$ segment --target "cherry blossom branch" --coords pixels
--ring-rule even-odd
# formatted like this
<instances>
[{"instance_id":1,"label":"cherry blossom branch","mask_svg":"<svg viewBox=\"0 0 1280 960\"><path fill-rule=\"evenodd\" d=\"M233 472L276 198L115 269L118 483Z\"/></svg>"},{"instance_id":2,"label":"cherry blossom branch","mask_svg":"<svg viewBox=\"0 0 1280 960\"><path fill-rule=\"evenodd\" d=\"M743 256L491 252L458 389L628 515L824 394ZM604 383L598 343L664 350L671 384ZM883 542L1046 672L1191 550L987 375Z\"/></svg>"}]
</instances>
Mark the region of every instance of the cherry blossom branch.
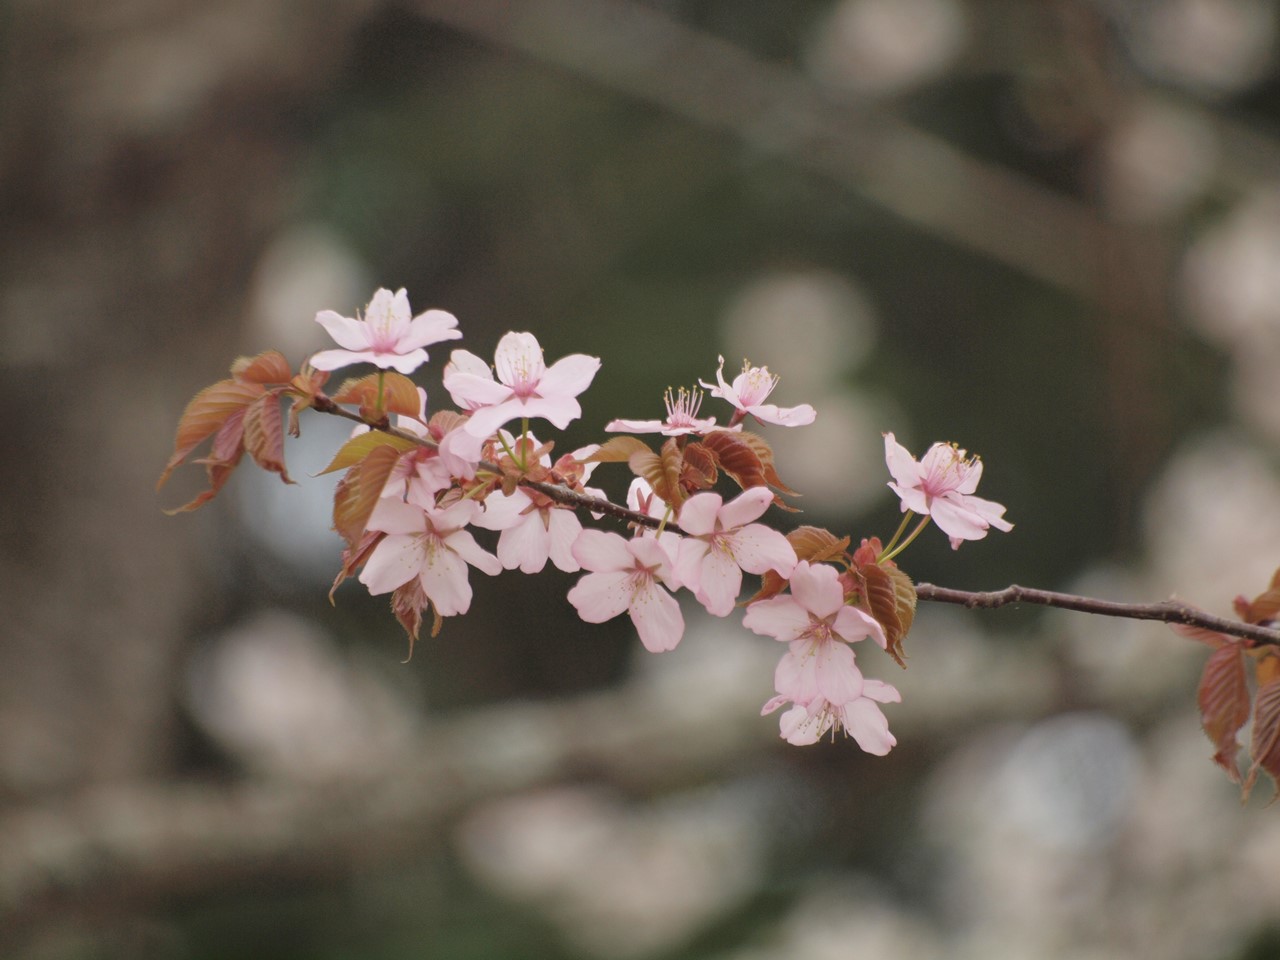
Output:
<instances>
[{"instance_id":1,"label":"cherry blossom branch","mask_svg":"<svg viewBox=\"0 0 1280 960\"><path fill-rule=\"evenodd\" d=\"M1015 585L995 591L967 591L920 582L916 586L917 600L956 604L972 609L992 609L1016 603L1028 603L1104 616L1180 624L1197 627L1269 645L1280 646L1280 630L1214 615L1183 602L1172 599L1149 604L1126 603ZM520 483L566 506L612 517L622 521L657 529L661 520L606 500L580 493L563 486L523 478ZM311 406L318 411L339 416L429 449L438 449L435 442L391 425L385 421L372 421L342 407L325 395L314 397ZM498 465L481 460L479 467L497 474L503 473ZM669 522L666 529L680 530Z\"/></svg>"},{"instance_id":2,"label":"cherry blossom branch","mask_svg":"<svg viewBox=\"0 0 1280 960\"><path fill-rule=\"evenodd\" d=\"M1157 621L1193 626L1270 645L1280 645L1280 630L1217 616L1175 599L1148 604L1131 604L1014 585L995 591L976 592L942 587L927 583L917 583L916 587L918 600L957 604L972 609L992 609L1016 603L1029 603L1104 616Z\"/></svg>"},{"instance_id":3,"label":"cherry blossom branch","mask_svg":"<svg viewBox=\"0 0 1280 960\"><path fill-rule=\"evenodd\" d=\"M637 512L611 501L586 495L563 486L524 478L519 481L521 485L541 493L554 501L570 507L610 516L616 519L656 529L661 525L661 519ZM391 425L385 421L372 421L335 403L331 398L321 394L312 399L311 406L315 410L344 418L361 425L384 432L427 449L438 450L437 442ZM498 465L482 460L476 464L480 468L500 476L504 471ZM665 528L679 533L679 527L669 521Z\"/></svg>"}]
</instances>

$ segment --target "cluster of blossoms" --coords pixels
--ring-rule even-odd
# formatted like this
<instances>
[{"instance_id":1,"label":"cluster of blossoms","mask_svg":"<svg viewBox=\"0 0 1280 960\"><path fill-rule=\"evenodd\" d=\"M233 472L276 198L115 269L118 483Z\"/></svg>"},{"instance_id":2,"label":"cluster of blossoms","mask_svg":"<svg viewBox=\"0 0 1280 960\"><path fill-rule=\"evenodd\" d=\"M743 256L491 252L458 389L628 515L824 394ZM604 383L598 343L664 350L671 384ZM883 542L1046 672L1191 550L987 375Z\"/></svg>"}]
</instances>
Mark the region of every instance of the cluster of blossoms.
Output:
<instances>
[{"instance_id":1,"label":"cluster of blossoms","mask_svg":"<svg viewBox=\"0 0 1280 960\"><path fill-rule=\"evenodd\" d=\"M666 394L666 420L613 420L605 431L623 434L552 460L553 443L539 441L529 428L535 418L561 430L582 414L577 397L591 384L601 360L575 353L548 366L533 334L508 332L498 343L492 365L467 350L453 350L442 380L457 409L427 414L427 394L404 377L428 359L427 346L461 337L454 316L436 309L412 317L406 292L377 291L362 316L347 318L326 310L315 317L340 346L317 354L296 376L275 352L236 363L231 378L202 391L186 410L166 476L203 438L214 437L208 467L212 489L186 506L198 506L214 494L244 452L288 480L277 440L281 433L280 399L293 399L289 428L296 433L298 410L308 407L362 421L329 468L346 470L335 497L334 526L348 542L336 584L353 575L374 595L390 594L394 612L413 641L429 609L436 635L444 618L468 612L472 599L470 567L494 576L504 569L536 574L550 562L564 572L584 572L567 596L583 621L601 623L627 612L648 651L671 651L682 639L685 623L676 594L684 589L713 616L726 617L745 605L744 627L786 644L764 714L789 704L780 721L783 738L804 745L841 729L872 754L886 754L895 742L879 704L900 699L894 687L861 674L852 645L869 638L901 663L901 644L914 616L915 590L893 560L932 519L956 545L985 536L988 529L1010 530L1001 506L974 496L982 465L951 445L935 444L920 462L886 434L886 459L905 517L887 547L872 537L850 552L850 540L804 525L786 535L758 521L792 492L777 475L768 443L745 428L749 419L789 427L807 426L817 415L809 404L783 408L767 402L779 378L749 364L729 383L721 359L715 382ZM587 484L599 463L626 463L634 475L624 509ZM332 398L321 390L330 372L355 363L372 363L380 372L345 382ZM733 408L725 425L699 416L704 390ZM581 512L626 520L629 535L581 526ZM744 572L762 578L758 592L740 604ZM473 528L498 533L494 553L477 543ZM656 433L666 438L657 453L633 434ZM713 489L723 477L741 489L729 499ZM339 405L360 405L358 417Z\"/></svg>"}]
</instances>

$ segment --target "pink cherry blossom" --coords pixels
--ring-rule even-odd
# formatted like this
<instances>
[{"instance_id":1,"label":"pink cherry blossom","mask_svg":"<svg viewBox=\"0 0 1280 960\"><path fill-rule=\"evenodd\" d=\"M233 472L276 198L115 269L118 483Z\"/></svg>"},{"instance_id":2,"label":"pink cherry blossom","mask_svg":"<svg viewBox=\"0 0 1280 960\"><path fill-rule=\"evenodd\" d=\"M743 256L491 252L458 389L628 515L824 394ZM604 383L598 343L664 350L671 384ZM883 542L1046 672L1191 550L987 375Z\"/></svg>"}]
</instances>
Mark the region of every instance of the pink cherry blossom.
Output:
<instances>
[{"instance_id":1,"label":"pink cherry blossom","mask_svg":"<svg viewBox=\"0 0 1280 960\"><path fill-rule=\"evenodd\" d=\"M887 485L900 497L902 510L930 516L942 531L949 535L952 547L956 550L962 541L983 539L991 526L1007 533L1014 526L1003 518L1004 505L973 496L984 469L981 461L977 456L966 460L965 451L952 444L935 443L918 463L903 446L897 443L892 432L885 436L886 463L894 480Z\"/></svg>"},{"instance_id":2,"label":"pink cherry blossom","mask_svg":"<svg viewBox=\"0 0 1280 960\"><path fill-rule=\"evenodd\" d=\"M668 436L678 436L693 433L705 433L715 428L716 418L697 419L697 415L703 398L702 390L688 390L682 387L674 397L669 387L664 396L668 416L665 421L616 419L608 423L604 429L609 432L658 433Z\"/></svg>"},{"instance_id":3,"label":"pink cherry blossom","mask_svg":"<svg viewBox=\"0 0 1280 960\"><path fill-rule=\"evenodd\" d=\"M789 643L804 639L830 639L853 642L870 637L883 649L887 646L882 626L867 613L844 603L843 591L835 568L824 564L811 565L808 561L799 561L789 577L790 593L751 603L744 618L744 626L758 634L772 636L779 641Z\"/></svg>"},{"instance_id":4,"label":"pink cherry blossom","mask_svg":"<svg viewBox=\"0 0 1280 960\"><path fill-rule=\"evenodd\" d=\"M678 601L659 584L671 576L671 558L656 539L643 537L627 540L617 534L593 529L582 530L573 547L573 556L588 571L569 592L568 598L585 622L601 623L627 611L646 649L656 653L673 649L682 638L684 623Z\"/></svg>"},{"instance_id":5,"label":"pink cherry blossom","mask_svg":"<svg viewBox=\"0 0 1280 960\"><path fill-rule=\"evenodd\" d=\"M485 499L484 508L472 522L474 526L500 532L497 555L504 568L520 570L530 574L540 572L549 558L562 572L577 572L582 568L573 555L572 548L583 528L574 511L558 505L545 497L519 487L509 495L497 490ZM576 451L574 456L586 457L596 449L596 445ZM597 464L591 463L582 468L582 479L587 479ZM536 449L540 442L530 433L527 438L530 449ZM604 498L604 492L585 487L583 492ZM551 467L550 456L542 455L542 466ZM514 438L502 431L510 446L514 444Z\"/></svg>"},{"instance_id":6,"label":"pink cherry blossom","mask_svg":"<svg viewBox=\"0 0 1280 960\"><path fill-rule=\"evenodd\" d=\"M863 750L874 755L885 755L897 743L877 703L900 702L900 693L889 684L862 676L854 661L853 651L845 644L829 640L803 640L793 643L780 662L775 675L775 686L780 692L763 706L762 715L770 714L788 701L794 705L780 717L780 735L794 745L808 745L816 742L829 731L841 730L854 738ZM833 700L813 690L825 687L836 687L838 699Z\"/></svg>"},{"instance_id":7,"label":"pink cherry blossom","mask_svg":"<svg viewBox=\"0 0 1280 960\"><path fill-rule=\"evenodd\" d=\"M467 563L492 576L502 571L498 558L484 551L465 528L474 519L480 508L474 501L464 500L443 509L385 498L376 505L367 528L387 534L372 551L359 578L374 596L389 592L417 577L423 591L442 617L467 613L473 595L469 585Z\"/></svg>"},{"instance_id":8,"label":"pink cherry blossom","mask_svg":"<svg viewBox=\"0 0 1280 960\"><path fill-rule=\"evenodd\" d=\"M495 352L496 380L484 361L465 350L454 351L443 375L444 384L458 406L472 412L465 429L474 437L486 438L502 425L515 418L542 417L561 430L582 414L576 397L589 386L600 365L598 358L576 353L562 358L550 367L545 366L540 345L532 334L511 332L501 338Z\"/></svg>"},{"instance_id":9,"label":"pink cherry blossom","mask_svg":"<svg viewBox=\"0 0 1280 960\"><path fill-rule=\"evenodd\" d=\"M754 367L744 360L742 373L735 378L732 384L726 382L723 375L724 359L721 355L716 376L718 383L714 385L700 381L714 396L730 402L736 409L732 423L736 423L749 414L760 421L783 426L801 426L813 423L817 416L814 408L807 404L786 408L764 403L776 386L780 378L769 373L767 367Z\"/></svg>"},{"instance_id":10,"label":"pink cherry blossom","mask_svg":"<svg viewBox=\"0 0 1280 960\"><path fill-rule=\"evenodd\" d=\"M752 487L727 504L718 493L706 492L693 495L683 504L679 517L679 525L686 535L679 543L675 572L681 584L690 589L710 613L716 616L726 616L732 611L741 587L743 570L758 575L772 569L784 577L790 576L796 564L796 553L783 534L762 524L751 523L765 512L773 500L773 493L766 487Z\"/></svg>"},{"instance_id":11,"label":"pink cherry blossom","mask_svg":"<svg viewBox=\"0 0 1280 960\"><path fill-rule=\"evenodd\" d=\"M318 370L331 371L354 363L367 362L384 369L391 368L408 375L429 358L424 347L434 343L462 338L456 328L458 320L451 314L439 309L428 310L412 319L407 293L403 288L393 294L383 287L375 292L362 317L348 318L330 310L319 311L315 318L342 348L322 351L313 356L309 363Z\"/></svg>"}]
</instances>

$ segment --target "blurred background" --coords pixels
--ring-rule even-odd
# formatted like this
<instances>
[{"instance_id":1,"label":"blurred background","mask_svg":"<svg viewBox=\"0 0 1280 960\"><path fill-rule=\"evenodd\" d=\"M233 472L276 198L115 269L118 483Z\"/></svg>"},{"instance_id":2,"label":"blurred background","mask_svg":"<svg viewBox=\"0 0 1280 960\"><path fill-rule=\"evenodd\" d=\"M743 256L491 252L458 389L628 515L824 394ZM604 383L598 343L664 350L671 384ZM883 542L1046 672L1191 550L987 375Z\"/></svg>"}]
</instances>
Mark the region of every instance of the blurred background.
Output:
<instances>
[{"instance_id":1,"label":"blurred background","mask_svg":"<svg viewBox=\"0 0 1280 960\"><path fill-rule=\"evenodd\" d=\"M882 430L913 447L949 439L985 457L984 495L1006 504L1017 529L953 551L932 530L901 559L914 578L974 590L1018 583L1144 602L1176 594L1217 612L1265 587L1280 560L1280 93L1273 0L121 0L12 0L0 10L0 395L4 403L0 671L0 956L28 958L523 958L611 960L826 958L1263 958L1280 956L1280 819L1265 784L1243 809L1199 729L1194 687L1205 650L1157 626L1041 611L921 608L904 673L873 649L860 653L863 670L900 686L904 702L886 709L900 743L886 759L863 755L851 741L788 748L758 708L770 696L777 644L686 607L689 629L676 652L646 656L625 620L587 628L563 598L574 577L473 576L475 605L402 664L407 642L381 599L348 584L326 603L340 544L327 527L331 479L314 477L348 427L314 415L288 450L295 488L243 469L208 510L175 518L161 514L199 489L198 468L154 494L183 404L240 355L278 347L295 363L324 345L315 310L354 311L380 286L408 288L415 311L439 306L459 316L466 348L486 357L506 329L535 331L550 358L585 351L605 364L559 451L598 439L607 419L659 417L662 392L748 358L782 376L777 402L816 405L816 425L770 435L808 521L857 536L889 536L899 519L883 462ZM438 407L445 345L418 377ZM627 478L603 468L595 478L617 499Z\"/></svg>"}]
</instances>

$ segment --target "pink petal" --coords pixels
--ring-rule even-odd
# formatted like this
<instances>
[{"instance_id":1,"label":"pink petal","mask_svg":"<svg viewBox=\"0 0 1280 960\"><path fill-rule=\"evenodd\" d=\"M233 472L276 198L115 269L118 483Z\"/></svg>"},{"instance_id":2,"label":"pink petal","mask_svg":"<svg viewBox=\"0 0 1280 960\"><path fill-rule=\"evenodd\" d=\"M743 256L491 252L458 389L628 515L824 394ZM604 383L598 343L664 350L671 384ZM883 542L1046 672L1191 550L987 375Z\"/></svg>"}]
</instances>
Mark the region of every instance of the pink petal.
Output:
<instances>
[{"instance_id":1,"label":"pink petal","mask_svg":"<svg viewBox=\"0 0 1280 960\"><path fill-rule=\"evenodd\" d=\"M715 529L717 516L723 504L721 495L711 492L704 492L693 495L683 504L678 515L678 525L689 535L695 537L711 534Z\"/></svg>"},{"instance_id":2,"label":"pink petal","mask_svg":"<svg viewBox=\"0 0 1280 960\"><path fill-rule=\"evenodd\" d=\"M865 752L879 756L886 755L896 743L896 739L889 731L887 719L873 701L865 698L860 698L843 706L841 716L845 729Z\"/></svg>"},{"instance_id":3,"label":"pink petal","mask_svg":"<svg viewBox=\"0 0 1280 960\"><path fill-rule=\"evenodd\" d=\"M576 397L588 388L601 365L601 359L582 354L573 354L564 357L557 361L543 373L540 380L539 393L544 397L553 396Z\"/></svg>"},{"instance_id":4,"label":"pink petal","mask_svg":"<svg viewBox=\"0 0 1280 960\"><path fill-rule=\"evenodd\" d=\"M536 338L532 334L525 332L509 332L501 338L495 350L495 369L498 380L510 387L539 382L545 369L542 350Z\"/></svg>"},{"instance_id":5,"label":"pink petal","mask_svg":"<svg viewBox=\"0 0 1280 960\"><path fill-rule=\"evenodd\" d=\"M389 499L378 502L367 524L367 529L381 531L389 534L404 535L424 534L427 527L426 515L421 508L398 500Z\"/></svg>"},{"instance_id":6,"label":"pink petal","mask_svg":"<svg viewBox=\"0 0 1280 960\"><path fill-rule=\"evenodd\" d=\"M360 351L368 348L370 344L369 330L366 324L360 321L342 316L331 310L324 310L317 313L315 319L317 323L321 324L337 344L349 351Z\"/></svg>"},{"instance_id":7,"label":"pink petal","mask_svg":"<svg viewBox=\"0 0 1280 960\"><path fill-rule=\"evenodd\" d=\"M894 433L884 433L886 461L889 470L895 481L901 486L907 488L917 487L922 477L920 466L905 447L895 441Z\"/></svg>"},{"instance_id":8,"label":"pink petal","mask_svg":"<svg viewBox=\"0 0 1280 960\"><path fill-rule=\"evenodd\" d=\"M684 623L679 604L674 597L650 578L647 578L634 593L629 608L631 618L639 634L642 644L651 652L663 652L673 649L682 639Z\"/></svg>"},{"instance_id":9,"label":"pink petal","mask_svg":"<svg viewBox=\"0 0 1280 960\"><path fill-rule=\"evenodd\" d=\"M701 566L711 546L707 541L687 536L679 541L674 569L676 577L681 585L697 592L699 585Z\"/></svg>"},{"instance_id":10,"label":"pink petal","mask_svg":"<svg viewBox=\"0 0 1280 960\"><path fill-rule=\"evenodd\" d=\"M983 518L962 506L947 499L935 499L929 512L937 526L954 540L978 540L986 536L989 525Z\"/></svg>"},{"instance_id":11,"label":"pink petal","mask_svg":"<svg viewBox=\"0 0 1280 960\"><path fill-rule=\"evenodd\" d=\"M901 702L901 696L898 690L891 685L880 680L864 679L863 696L882 703L893 702Z\"/></svg>"},{"instance_id":12,"label":"pink petal","mask_svg":"<svg viewBox=\"0 0 1280 960\"><path fill-rule=\"evenodd\" d=\"M577 572L582 567L574 556L572 550L573 545L583 529L580 522L571 510L550 510L548 520L548 532L550 544L550 558L556 567L565 572Z\"/></svg>"},{"instance_id":13,"label":"pink petal","mask_svg":"<svg viewBox=\"0 0 1280 960\"><path fill-rule=\"evenodd\" d=\"M831 726L832 719L829 713L821 711L812 717L805 707L797 704L780 717L780 726L781 736L791 744L801 746L815 744Z\"/></svg>"},{"instance_id":14,"label":"pink petal","mask_svg":"<svg viewBox=\"0 0 1280 960\"><path fill-rule=\"evenodd\" d=\"M764 514L773 501L773 494L767 487L759 486L743 491L740 495L723 506L719 513L721 528L725 530L732 530L750 523Z\"/></svg>"},{"instance_id":15,"label":"pink petal","mask_svg":"<svg viewBox=\"0 0 1280 960\"><path fill-rule=\"evenodd\" d=\"M572 551L573 557L585 569L598 572L611 571L623 571L629 573L634 567L634 557L628 548L628 541L617 534L594 529L584 529L573 544Z\"/></svg>"},{"instance_id":16,"label":"pink petal","mask_svg":"<svg viewBox=\"0 0 1280 960\"><path fill-rule=\"evenodd\" d=\"M482 508L471 521L471 525L493 531L503 531L522 522L522 515L531 503L529 496L522 490L516 490L509 497L499 491L489 495L482 504Z\"/></svg>"},{"instance_id":17,"label":"pink petal","mask_svg":"<svg viewBox=\"0 0 1280 960\"><path fill-rule=\"evenodd\" d=\"M845 642L855 642L870 637L882 648L886 648L887 644L882 625L863 610L845 605L837 613L833 623L833 630Z\"/></svg>"},{"instance_id":18,"label":"pink petal","mask_svg":"<svg viewBox=\"0 0 1280 960\"><path fill-rule=\"evenodd\" d=\"M502 402L492 406L487 406L476 408L464 426L467 433L482 439L490 436L501 426L517 417L529 415L522 401L514 397L510 397Z\"/></svg>"},{"instance_id":19,"label":"pink petal","mask_svg":"<svg viewBox=\"0 0 1280 960\"><path fill-rule=\"evenodd\" d=\"M902 486L894 482L890 482L886 485L900 498L903 512L910 510L918 514L924 515L930 513L929 500L920 488Z\"/></svg>"},{"instance_id":20,"label":"pink petal","mask_svg":"<svg viewBox=\"0 0 1280 960\"><path fill-rule=\"evenodd\" d=\"M652 571L659 578L665 580L672 578L674 574L673 562L664 542L651 537L636 537L626 543L628 550L641 566Z\"/></svg>"},{"instance_id":21,"label":"pink petal","mask_svg":"<svg viewBox=\"0 0 1280 960\"><path fill-rule=\"evenodd\" d=\"M441 552L453 551L460 558L490 576L495 576L504 569L499 558L482 549L468 530L456 530L444 539L444 543L449 550Z\"/></svg>"},{"instance_id":22,"label":"pink petal","mask_svg":"<svg viewBox=\"0 0 1280 960\"><path fill-rule=\"evenodd\" d=\"M565 429L572 421L582 416L581 407L577 400L569 396L555 395L531 398L525 401L520 415L528 417L540 417L546 419L559 429Z\"/></svg>"},{"instance_id":23,"label":"pink petal","mask_svg":"<svg viewBox=\"0 0 1280 960\"><path fill-rule=\"evenodd\" d=\"M780 641L789 643L804 635L810 629L811 619L809 614L792 596L780 596L755 602L748 606L743 623L746 628L760 635L771 636Z\"/></svg>"},{"instance_id":24,"label":"pink petal","mask_svg":"<svg viewBox=\"0 0 1280 960\"><path fill-rule=\"evenodd\" d=\"M308 362L316 369L324 371L330 371L358 363L374 363L377 355L370 351L355 352L347 350L334 349L322 351L313 355Z\"/></svg>"},{"instance_id":25,"label":"pink petal","mask_svg":"<svg viewBox=\"0 0 1280 960\"><path fill-rule=\"evenodd\" d=\"M632 597L631 574L626 571L610 571L597 573L590 573L582 577L568 593L568 599L583 620L590 623L602 623L615 617L628 609Z\"/></svg>"},{"instance_id":26,"label":"pink petal","mask_svg":"<svg viewBox=\"0 0 1280 960\"><path fill-rule=\"evenodd\" d=\"M468 569L463 557L439 542L437 547L421 566L419 577L423 589L441 616L451 616L466 613L470 605L472 593L468 580ZM501 570L496 558L492 558L496 567Z\"/></svg>"},{"instance_id":27,"label":"pink petal","mask_svg":"<svg viewBox=\"0 0 1280 960\"><path fill-rule=\"evenodd\" d=\"M782 533L760 524L751 524L736 531L731 538L734 559L741 568L751 573L759 575L769 570L773 570L783 577L791 577L797 562L794 548Z\"/></svg>"},{"instance_id":28,"label":"pink petal","mask_svg":"<svg viewBox=\"0 0 1280 960\"><path fill-rule=\"evenodd\" d=\"M819 619L825 619L835 614L843 605L843 592L838 581L838 575L833 567L823 564L812 565L807 561L799 561L789 579L791 593L800 605Z\"/></svg>"},{"instance_id":29,"label":"pink petal","mask_svg":"<svg viewBox=\"0 0 1280 960\"><path fill-rule=\"evenodd\" d=\"M698 586L695 592L698 599L713 616L727 616L733 611L742 583L742 571L732 558L723 551L714 549L708 552L700 568Z\"/></svg>"},{"instance_id":30,"label":"pink petal","mask_svg":"<svg viewBox=\"0 0 1280 960\"><path fill-rule=\"evenodd\" d=\"M424 548L421 536L389 535L375 547L358 578L369 590L372 595L378 595L392 591L417 576L424 563Z\"/></svg>"},{"instance_id":31,"label":"pink petal","mask_svg":"<svg viewBox=\"0 0 1280 960\"><path fill-rule=\"evenodd\" d=\"M777 425L789 427L803 426L813 423L816 418L816 411L810 404L803 404L793 407L783 408L770 404L758 404L749 408L750 414L760 421Z\"/></svg>"},{"instance_id":32,"label":"pink petal","mask_svg":"<svg viewBox=\"0 0 1280 960\"><path fill-rule=\"evenodd\" d=\"M398 372L407 375L413 372L428 359L427 351L421 349L417 349L404 354L390 353L378 353L372 362L383 369L390 368L394 369Z\"/></svg>"},{"instance_id":33,"label":"pink petal","mask_svg":"<svg viewBox=\"0 0 1280 960\"><path fill-rule=\"evenodd\" d=\"M616 419L609 422L604 428L606 432L653 433L662 432L665 426L665 422L661 420L636 420Z\"/></svg>"},{"instance_id":34,"label":"pink petal","mask_svg":"<svg viewBox=\"0 0 1280 960\"><path fill-rule=\"evenodd\" d=\"M853 701L862 695L863 678L856 665L853 650L846 644L835 641L822 641L813 655L815 678L819 695L834 705L840 705Z\"/></svg>"},{"instance_id":35,"label":"pink petal","mask_svg":"<svg viewBox=\"0 0 1280 960\"><path fill-rule=\"evenodd\" d=\"M497 553L505 569L518 569L527 574L537 573L545 567L550 553L550 539L539 510L520 518L520 522L504 530L499 541Z\"/></svg>"},{"instance_id":36,"label":"pink petal","mask_svg":"<svg viewBox=\"0 0 1280 960\"><path fill-rule=\"evenodd\" d=\"M456 329L458 322L455 316L443 310L431 309L413 318L399 342L401 350L412 350L445 341L460 339L463 335Z\"/></svg>"}]
</instances>

